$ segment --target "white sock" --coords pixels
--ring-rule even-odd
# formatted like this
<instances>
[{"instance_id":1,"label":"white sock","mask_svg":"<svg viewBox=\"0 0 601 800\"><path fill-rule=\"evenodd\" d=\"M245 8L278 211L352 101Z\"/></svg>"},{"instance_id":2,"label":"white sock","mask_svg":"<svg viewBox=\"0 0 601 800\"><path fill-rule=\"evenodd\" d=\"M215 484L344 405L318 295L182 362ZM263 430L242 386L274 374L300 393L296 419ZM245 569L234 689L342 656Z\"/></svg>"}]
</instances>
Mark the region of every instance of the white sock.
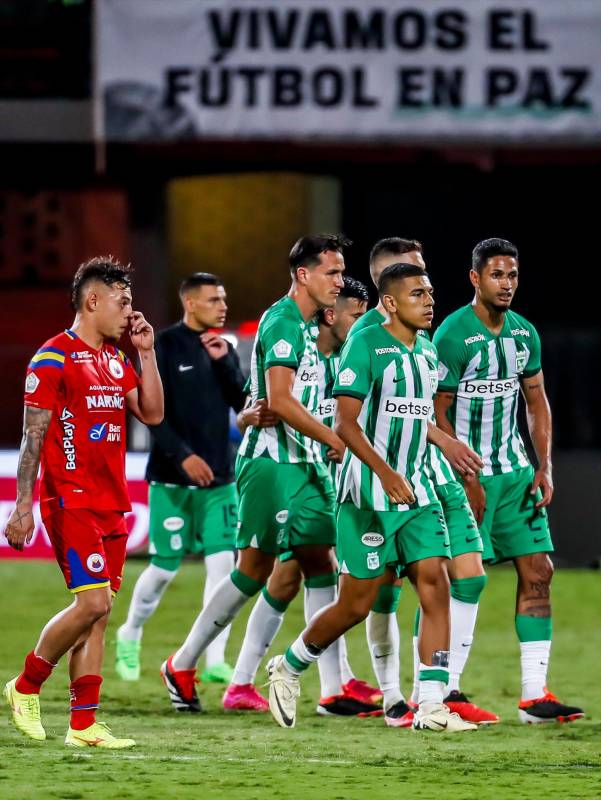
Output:
<instances>
[{"instance_id":1,"label":"white sock","mask_svg":"<svg viewBox=\"0 0 601 800\"><path fill-rule=\"evenodd\" d=\"M366 626L367 639L372 661L372 665L379 686L383 694L383 703L385 712L398 702L404 699L400 687L400 661L399 657L400 637L396 613L387 614L371 611L367 617Z\"/></svg>"},{"instance_id":2,"label":"white sock","mask_svg":"<svg viewBox=\"0 0 601 800\"><path fill-rule=\"evenodd\" d=\"M340 666L341 678L343 685L356 678L351 668L348 657L348 652L345 637L341 636L339 640Z\"/></svg>"},{"instance_id":3,"label":"white sock","mask_svg":"<svg viewBox=\"0 0 601 800\"><path fill-rule=\"evenodd\" d=\"M300 669L289 662L285 655L283 659L283 667L292 675L299 676L313 663L319 660L324 651L314 652L308 648L303 639L303 634L301 634L290 647L289 650L296 659L304 666Z\"/></svg>"},{"instance_id":4,"label":"white sock","mask_svg":"<svg viewBox=\"0 0 601 800\"><path fill-rule=\"evenodd\" d=\"M436 680L419 680L419 697L418 701L420 706L423 704L439 704L443 702L446 689L446 683ZM419 663L419 670L433 670L432 666Z\"/></svg>"},{"instance_id":5,"label":"white sock","mask_svg":"<svg viewBox=\"0 0 601 800\"><path fill-rule=\"evenodd\" d=\"M546 687L548 666L551 646L551 640L520 642L521 660L522 687L521 700L527 700L537 699L544 696Z\"/></svg>"},{"instance_id":6,"label":"white sock","mask_svg":"<svg viewBox=\"0 0 601 800\"><path fill-rule=\"evenodd\" d=\"M234 551L222 551L205 556L205 562L206 576L203 597L203 605L207 603L217 584L225 577L231 573L235 565ZM225 662L225 650L231 628L229 624L207 647L205 652L206 666L210 667Z\"/></svg>"},{"instance_id":7,"label":"white sock","mask_svg":"<svg viewBox=\"0 0 601 800\"><path fill-rule=\"evenodd\" d=\"M413 677L413 684L411 697L411 701L416 704L419 702L419 689L420 683L419 679L420 663L419 646L418 648L419 637L414 635L412 640L413 652L413 662L414 666Z\"/></svg>"},{"instance_id":8,"label":"white sock","mask_svg":"<svg viewBox=\"0 0 601 800\"><path fill-rule=\"evenodd\" d=\"M146 621L154 612L158 606L164 592L177 573L177 570L171 571L156 566L151 563L140 575L135 585L129 607L126 621L118 630L119 637L127 640L140 641L142 637L143 627Z\"/></svg>"},{"instance_id":9,"label":"white sock","mask_svg":"<svg viewBox=\"0 0 601 800\"><path fill-rule=\"evenodd\" d=\"M342 694L342 682L340 664L340 645L338 639L321 653L318 664L321 687L321 698ZM312 588L305 587L304 602L305 619L308 624L313 617L336 600L336 585L326 587Z\"/></svg>"},{"instance_id":10,"label":"white sock","mask_svg":"<svg viewBox=\"0 0 601 800\"><path fill-rule=\"evenodd\" d=\"M460 678L470 653L477 616L479 604L466 603L450 597L450 619L451 625L449 671L449 682L447 686L447 693L460 690Z\"/></svg>"},{"instance_id":11,"label":"white sock","mask_svg":"<svg viewBox=\"0 0 601 800\"><path fill-rule=\"evenodd\" d=\"M228 575L217 585L213 593L194 622L186 639L183 644L174 655L172 663L176 670L195 668L200 655L205 651L208 645L223 629L229 625L239 611L251 597L239 590Z\"/></svg>"},{"instance_id":12,"label":"white sock","mask_svg":"<svg viewBox=\"0 0 601 800\"><path fill-rule=\"evenodd\" d=\"M284 617L284 613L273 608L261 592L249 617L243 643L237 659L231 684L239 685L252 684L261 661L281 627Z\"/></svg>"}]
</instances>

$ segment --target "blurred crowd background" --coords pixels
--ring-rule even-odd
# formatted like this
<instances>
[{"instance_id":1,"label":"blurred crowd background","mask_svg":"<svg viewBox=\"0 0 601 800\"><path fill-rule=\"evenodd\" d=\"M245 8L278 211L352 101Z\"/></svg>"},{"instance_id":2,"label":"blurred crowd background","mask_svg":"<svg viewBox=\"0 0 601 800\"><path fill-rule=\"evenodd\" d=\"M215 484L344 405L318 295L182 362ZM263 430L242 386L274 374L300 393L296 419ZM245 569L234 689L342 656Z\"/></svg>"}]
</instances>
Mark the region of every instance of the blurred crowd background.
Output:
<instances>
[{"instance_id":1,"label":"blurred crowd background","mask_svg":"<svg viewBox=\"0 0 601 800\"><path fill-rule=\"evenodd\" d=\"M313 232L343 232L355 242L347 257L347 272L369 284L368 253L376 239L394 235L421 240L436 294L436 322L472 298L468 275L472 246L486 236L508 237L520 250L520 287L513 307L537 325L543 342L543 366L554 416L556 497L551 512L559 563L598 565L601 552L601 414L601 330L597 294L599 203L594 200L601 184L601 5L594 0L510 2L366 1L221 0L18 0L0 3L0 358L3 387L0 448L18 449L21 432L23 374L29 357L44 340L71 322L68 287L77 264L94 255L110 253L135 265L134 303L158 329L179 318L177 286L184 275L200 269L222 275L229 296L228 330L235 335L245 364L259 314L288 286L287 254L296 237ZM130 449L145 450L145 432L133 427Z\"/></svg>"}]
</instances>

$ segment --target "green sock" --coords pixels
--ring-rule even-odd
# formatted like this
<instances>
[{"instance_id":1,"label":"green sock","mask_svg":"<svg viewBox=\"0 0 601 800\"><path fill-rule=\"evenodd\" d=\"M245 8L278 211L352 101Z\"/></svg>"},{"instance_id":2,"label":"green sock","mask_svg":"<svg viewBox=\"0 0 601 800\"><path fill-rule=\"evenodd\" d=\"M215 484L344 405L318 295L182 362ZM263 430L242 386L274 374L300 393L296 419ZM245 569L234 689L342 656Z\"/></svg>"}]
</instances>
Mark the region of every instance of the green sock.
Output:
<instances>
[{"instance_id":1,"label":"green sock","mask_svg":"<svg viewBox=\"0 0 601 800\"><path fill-rule=\"evenodd\" d=\"M517 614L515 618L515 628L520 642L541 641L550 641L552 638L552 617L533 617Z\"/></svg>"},{"instance_id":2,"label":"green sock","mask_svg":"<svg viewBox=\"0 0 601 800\"><path fill-rule=\"evenodd\" d=\"M397 612L399 606L402 587L397 585L383 584L380 588L372 609L375 612L382 614L392 614Z\"/></svg>"}]
</instances>

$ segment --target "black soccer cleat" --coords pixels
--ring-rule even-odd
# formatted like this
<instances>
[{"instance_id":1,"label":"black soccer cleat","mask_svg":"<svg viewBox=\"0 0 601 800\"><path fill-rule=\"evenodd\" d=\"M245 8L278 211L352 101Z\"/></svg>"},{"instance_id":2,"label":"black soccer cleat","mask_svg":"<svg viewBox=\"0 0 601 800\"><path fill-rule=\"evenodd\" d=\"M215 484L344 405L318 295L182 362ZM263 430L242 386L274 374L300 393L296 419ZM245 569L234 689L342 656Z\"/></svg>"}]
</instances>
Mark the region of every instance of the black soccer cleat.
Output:
<instances>
[{"instance_id":1,"label":"black soccer cleat","mask_svg":"<svg viewBox=\"0 0 601 800\"><path fill-rule=\"evenodd\" d=\"M171 703L175 710L182 712L188 712L199 713L203 711L196 689L196 683L200 682L196 677L196 669L178 670L174 669L172 662L172 655L161 666L160 673L168 692Z\"/></svg>"},{"instance_id":2,"label":"black soccer cleat","mask_svg":"<svg viewBox=\"0 0 601 800\"><path fill-rule=\"evenodd\" d=\"M326 698L320 698L319 704L316 708L317 713L324 716L329 716L329 715L345 717L357 716L359 717L380 716L384 713L382 707L373 704L360 701L354 698L343 695L336 695Z\"/></svg>"},{"instance_id":3,"label":"black soccer cleat","mask_svg":"<svg viewBox=\"0 0 601 800\"><path fill-rule=\"evenodd\" d=\"M570 722L584 717L585 713L581 708L566 705L558 701L554 695L547 691L543 697L532 700L524 701L520 702L518 712L520 721L526 724L534 724L556 722Z\"/></svg>"},{"instance_id":4,"label":"black soccer cleat","mask_svg":"<svg viewBox=\"0 0 601 800\"><path fill-rule=\"evenodd\" d=\"M414 717L414 711L404 700L400 700L385 711L384 717L386 725L390 727L409 728L412 726Z\"/></svg>"}]
</instances>

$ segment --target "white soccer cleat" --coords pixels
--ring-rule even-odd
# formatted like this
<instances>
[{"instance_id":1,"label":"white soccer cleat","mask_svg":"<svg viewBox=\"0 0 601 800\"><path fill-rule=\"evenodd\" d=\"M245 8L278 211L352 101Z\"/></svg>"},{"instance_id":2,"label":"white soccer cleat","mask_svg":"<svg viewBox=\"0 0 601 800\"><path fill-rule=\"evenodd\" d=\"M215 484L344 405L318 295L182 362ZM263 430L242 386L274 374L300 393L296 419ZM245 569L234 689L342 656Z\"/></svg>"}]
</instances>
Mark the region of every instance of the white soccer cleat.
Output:
<instances>
[{"instance_id":1,"label":"white soccer cleat","mask_svg":"<svg viewBox=\"0 0 601 800\"><path fill-rule=\"evenodd\" d=\"M291 728L295 726L297 700L300 695L300 686L298 677L291 674L284 666L284 657L280 655L272 657L267 665L267 669L269 681L269 704L270 710L277 723L284 728Z\"/></svg>"},{"instance_id":2,"label":"white soccer cleat","mask_svg":"<svg viewBox=\"0 0 601 800\"><path fill-rule=\"evenodd\" d=\"M477 730L478 726L474 723L468 722L462 719L459 714L450 711L446 705L439 703L430 703L420 705L414 715L413 726L413 730L422 730L436 732L450 733Z\"/></svg>"}]
</instances>

